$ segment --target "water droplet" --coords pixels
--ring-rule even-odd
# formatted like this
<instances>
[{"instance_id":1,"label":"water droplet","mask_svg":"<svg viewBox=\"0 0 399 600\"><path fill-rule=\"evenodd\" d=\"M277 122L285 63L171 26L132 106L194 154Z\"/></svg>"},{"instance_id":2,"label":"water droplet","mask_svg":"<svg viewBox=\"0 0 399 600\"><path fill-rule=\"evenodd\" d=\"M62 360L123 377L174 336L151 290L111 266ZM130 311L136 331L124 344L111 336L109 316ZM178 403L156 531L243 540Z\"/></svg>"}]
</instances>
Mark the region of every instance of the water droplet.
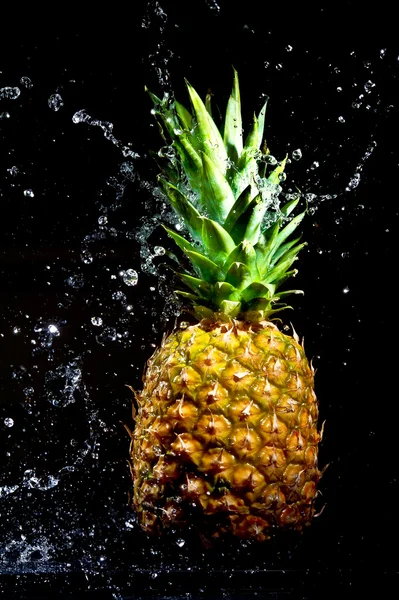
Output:
<instances>
[{"instance_id":1,"label":"water droplet","mask_svg":"<svg viewBox=\"0 0 399 600\"><path fill-rule=\"evenodd\" d=\"M30 78L26 76L22 76L20 80L21 85L25 86L28 90L29 89L33 87L33 84Z\"/></svg>"},{"instance_id":2,"label":"water droplet","mask_svg":"<svg viewBox=\"0 0 399 600\"><path fill-rule=\"evenodd\" d=\"M20 171L18 167L16 166L12 166L12 167L7 169L7 170L12 176L16 176L18 175Z\"/></svg>"},{"instance_id":3,"label":"water droplet","mask_svg":"<svg viewBox=\"0 0 399 600\"><path fill-rule=\"evenodd\" d=\"M5 86L7 87L0 88L0 98L7 99L13 99L11 100L17 99L20 95L20 89L17 87L13 87Z\"/></svg>"},{"instance_id":4,"label":"water droplet","mask_svg":"<svg viewBox=\"0 0 399 600\"><path fill-rule=\"evenodd\" d=\"M58 328L53 324L51 324L48 326L48 330L50 334L56 337L60 336L60 332Z\"/></svg>"},{"instance_id":5,"label":"water droplet","mask_svg":"<svg viewBox=\"0 0 399 600\"><path fill-rule=\"evenodd\" d=\"M342 91L342 87L337 87L337 91L340 92Z\"/></svg>"},{"instance_id":6,"label":"water droplet","mask_svg":"<svg viewBox=\"0 0 399 600\"><path fill-rule=\"evenodd\" d=\"M302 157L302 153L301 149L297 149L292 152L292 158L295 160L300 160Z\"/></svg>"},{"instance_id":7,"label":"water droplet","mask_svg":"<svg viewBox=\"0 0 399 600\"><path fill-rule=\"evenodd\" d=\"M134 527L134 522L132 521L129 520L125 521L125 527L128 529L133 529Z\"/></svg>"},{"instance_id":8,"label":"water droplet","mask_svg":"<svg viewBox=\"0 0 399 600\"><path fill-rule=\"evenodd\" d=\"M13 427L14 424L14 420L12 418L8 417L4 419L4 422L5 426L10 428Z\"/></svg>"},{"instance_id":9,"label":"water droplet","mask_svg":"<svg viewBox=\"0 0 399 600\"><path fill-rule=\"evenodd\" d=\"M59 474L63 474L65 472L75 472L76 469L75 468L73 465L66 465L59 470ZM72 445L72 440L70 441L71 445Z\"/></svg>"},{"instance_id":10,"label":"water droplet","mask_svg":"<svg viewBox=\"0 0 399 600\"><path fill-rule=\"evenodd\" d=\"M60 94L56 93L50 96L48 100L48 106L53 110L56 112L61 109L64 105L64 102Z\"/></svg>"},{"instance_id":11,"label":"water droplet","mask_svg":"<svg viewBox=\"0 0 399 600\"><path fill-rule=\"evenodd\" d=\"M311 166L310 168L313 170L319 167L319 163L318 161L314 161Z\"/></svg>"},{"instance_id":12,"label":"water droplet","mask_svg":"<svg viewBox=\"0 0 399 600\"><path fill-rule=\"evenodd\" d=\"M125 162L120 165L120 172L127 177L128 177L131 179L133 179L134 173L134 169L132 164L128 162Z\"/></svg>"},{"instance_id":13,"label":"water droplet","mask_svg":"<svg viewBox=\"0 0 399 600\"><path fill-rule=\"evenodd\" d=\"M77 274L69 277L66 281L67 285L68 285L76 289L80 289L85 286L85 281L82 275L81 274Z\"/></svg>"},{"instance_id":14,"label":"water droplet","mask_svg":"<svg viewBox=\"0 0 399 600\"><path fill-rule=\"evenodd\" d=\"M350 180L347 187L346 186L346 191L350 191L354 189L359 185L361 178L360 173L355 173L353 177Z\"/></svg>"},{"instance_id":15,"label":"water droplet","mask_svg":"<svg viewBox=\"0 0 399 600\"><path fill-rule=\"evenodd\" d=\"M95 326L101 326L103 323L103 321L101 317L92 317L91 319L91 323Z\"/></svg>"},{"instance_id":16,"label":"water droplet","mask_svg":"<svg viewBox=\"0 0 399 600\"><path fill-rule=\"evenodd\" d=\"M96 340L99 344L103 345L106 343L110 342L114 342L117 338L117 336L116 329L111 327L106 327L97 337L96 335Z\"/></svg>"},{"instance_id":17,"label":"water droplet","mask_svg":"<svg viewBox=\"0 0 399 600\"><path fill-rule=\"evenodd\" d=\"M216 1L217 0L207 0L207 4L210 9L216 12L220 12L220 7Z\"/></svg>"},{"instance_id":18,"label":"water droplet","mask_svg":"<svg viewBox=\"0 0 399 600\"><path fill-rule=\"evenodd\" d=\"M103 215L98 218L98 222L100 226L106 225L108 222L108 220L107 216Z\"/></svg>"},{"instance_id":19,"label":"water droplet","mask_svg":"<svg viewBox=\"0 0 399 600\"><path fill-rule=\"evenodd\" d=\"M87 264L91 264L93 261L93 257L90 252L89 252L85 250L81 252L81 259L83 263Z\"/></svg>"},{"instance_id":20,"label":"water droplet","mask_svg":"<svg viewBox=\"0 0 399 600\"><path fill-rule=\"evenodd\" d=\"M284 172L278 174L278 178L280 182L284 182L287 178L287 174Z\"/></svg>"},{"instance_id":21,"label":"water droplet","mask_svg":"<svg viewBox=\"0 0 399 600\"><path fill-rule=\"evenodd\" d=\"M188 321L182 321L179 326L182 329L186 329L190 325Z\"/></svg>"},{"instance_id":22,"label":"water droplet","mask_svg":"<svg viewBox=\"0 0 399 600\"><path fill-rule=\"evenodd\" d=\"M344 123L345 123L345 120L343 116L339 116L337 120L339 121L337 122Z\"/></svg>"},{"instance_id":23,"label":"water droplet","mask_svg":"<svg viewBox=\"0 0 399 600\"><path fill-rule=\"evenodd\" d=\"M21 330L19 327L15 326L12 331L13 331L14 334L18 334L22 331Z\"/></svg>"},{"instance_id":24,"label":"water droplet","mask_svg":"<svg viewBox=\"0 0 399 600\"><path fill-rule=\"evenodd\" d=\"M154 249L154 254L158 256L166 254L165 253L165 248L161 246L155 246Z\"/></svg>"},{"instance_id":25,"label":"water droplet","mask_svg":"<svg viewBox=\"0 0 399 600\"><path fill-rule=\"evenodd\" d=\"M78 111L73 115L72 120L75 124L87 121L89 118L89 114L88 116L84 109L83 109L79 111Z\"/></svg>"},{"instance_id":26,"label":"water droplet","mask_svg":"<svg viewBox=\"0 0 399 600\"><path fill-rule=\"evenodd\" d=\"M344 295L345 294L349 293L350 289L349 291L349 287L345 287L343 290Z\"/></svg>"},{"instance_id":27,"label":"water droplet","mask_svg":"<svg viewBox=\"0 0 399 600\"><path fill-rule=\"evenodd\" d=\"M160 156L162 158L166 158L170 160L173 160L175 157L175 152L172 146L164 146L166 147L162 147L158 152L158 156Z\"/></svg>"},{"instance_id":28,"label":"water droplet","mask_svg":"<svg viewBox=\"0 0 399 600\"><path fill-rule=\"evenodd\" d=\"M179 547L183 547L185 544L185 540L180 538L176 541L176 543Z\"/></svg>"},{"instance_id":29,"label":"water droplet","mask_svg":"<svg viewBox=\"0 0 399 600\"><path fill-rule=\"evenodd\" d=\"M6 111L4 111L0 113L0 120L7 119L11 118L10 117L10 113Z\"/></svg>"},{"instance_id":30,"label":"water droplet","mask_svg":"<svg viewBox=\"0 0 399 600\"><path fill-rule=\"evenodd\" d=\"M119 291L112 293L112 299L115 300L120 301L124 301L126 300L126 296L123 292Z\"/></svg>"},{"instance_id":31,"label":"water droplet","mask_svg":"<svg viewBox=\"0 0 399 600\"><path fill-rule=\"evenodd\" d=\"M32 189L28 189L24 190L24 196L33 198L34 196L34 191L33 193Z\"/></svg>"},{"instance_id":32,"label":"water droplet","mask_svg":"<svg viewBox=\"0 0 399 600\"><path fill-rule=\"evenodd\" d=\"M272 166L276 165L278 161L277 160L273 155L269 154L263 157L264 162Z\"/></svg>"},{"instance_id":33,"label":"water droplet","mask_svg":"<svg viewBox=\"0 0 399 600\"><path fill-rule=\"evenodd\" d=\"M137 285L138 281L138 275L136 271L132 269L128 269L124 272L122 272L122 276L124 283L128 286L133 286Z\"/></svg>"},{"instance_id":34,"label":"water droplet","mask_svg":"<svg viewBox=\"0 0 399 600\"><path fill-rule=\"evenodd\" d=\"M287 52L291 52L293 48L291 45L287 45L285 49Z\"/></svg>"},{"instance_id":35,"label":"water droplet","mask_svg":"<svg viewBox=\"0 0 399 600\"><path fill-rule=\"evenodd\" d=\"M368 80L364 85L364 91L365 89L366 93L370 93L372 89L373 88L375 87L375 83L370 80Z\"/></svg>"}]
</instances>

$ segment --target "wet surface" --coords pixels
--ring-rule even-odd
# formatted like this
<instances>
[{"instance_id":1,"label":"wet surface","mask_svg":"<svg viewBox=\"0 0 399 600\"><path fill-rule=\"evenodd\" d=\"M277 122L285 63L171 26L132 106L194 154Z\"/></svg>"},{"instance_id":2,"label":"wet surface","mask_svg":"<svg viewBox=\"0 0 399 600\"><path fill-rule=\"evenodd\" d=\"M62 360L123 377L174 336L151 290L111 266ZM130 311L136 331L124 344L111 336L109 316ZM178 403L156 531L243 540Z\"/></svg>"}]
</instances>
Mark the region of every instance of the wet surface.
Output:
<instances>
[{"instance_id":1,"label":"wet surface","mask_svg":"<svg viewBox=\"0 0 399 600\"><path fill-rule=\"evenodd\" d=\"M387 543L398 532L394 515L397 481L395 428L396 412L394 377L395 296L391 289L397 211L396 196L398 165L394 130L399 54L389 39L355 37L353 16L343 22L330 9L313 14L318 26L297 27L295 10L288 23L244 6L239 14L223 2L198 1L194 12L183 3L138 3L128 28L57 35L50 31L3 38L0 71L0 135L1 139L0 300L0 590L12 597L81 592L98 597L254 597L312 597L319 589L355 587L365 579L382 587L395 580L398 565ZM175 251L158 223L176 219L154 188L157 169L149 153L161 145L144 84L160 95L171 86L185 102L184 76L204 95L209 86L223 108L231 85L231 63L240 73L245 123L269 95L266 138L276 157L291 156L286 187L299 187L310 210L302 229L308 246L300 258L295 286L306 294L295 298L294 312L283 318L293 322L317 368L316 385L322 420L327 420L320 463L330 463L321 483L323 513L303 536L276 540L261 546L237 542L205 551L190 532L171 534L167 540L148 540L137 527L127 502L131 476L126 462L129 440L122 423L131 423L131 393L126 384L139 388L143 366L166 331L171 329L181 306L173 299L168 251ZM340 46L332 45L325 26L340 21Z\"/></svg>"}]
</instances>

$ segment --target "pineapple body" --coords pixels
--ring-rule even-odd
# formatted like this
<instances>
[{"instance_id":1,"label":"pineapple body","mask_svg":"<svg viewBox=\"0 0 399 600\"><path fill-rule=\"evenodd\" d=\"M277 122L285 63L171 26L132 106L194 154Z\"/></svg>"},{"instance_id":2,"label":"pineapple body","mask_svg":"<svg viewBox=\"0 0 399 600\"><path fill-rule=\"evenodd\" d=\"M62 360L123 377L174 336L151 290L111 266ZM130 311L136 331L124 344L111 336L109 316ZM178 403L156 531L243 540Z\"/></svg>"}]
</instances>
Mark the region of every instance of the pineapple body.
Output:
<instances>
[{"instance_id":1,"label":"pineapple body","mask_svg":"<svg viewBox=\"0 0 399 600\"><path fill-rule=\"evenodd\" d=\"M216 315L214 319L203 319L199 324L176 330L163 341L148 363L142 392L137 396L138 406L131 446L132 471L134 486L133 502L143 528L151 533L160 533L165 527L194 524L215 538L227 533L243 538L267 539L274 527L300 529L311 521L320 473L317 462L320 434L317 430L318 407L314 390L314 373L296 336L292 337L283 333L270 321L251 322L234 319L220 319Z\"/></svg>"}]
</instances>

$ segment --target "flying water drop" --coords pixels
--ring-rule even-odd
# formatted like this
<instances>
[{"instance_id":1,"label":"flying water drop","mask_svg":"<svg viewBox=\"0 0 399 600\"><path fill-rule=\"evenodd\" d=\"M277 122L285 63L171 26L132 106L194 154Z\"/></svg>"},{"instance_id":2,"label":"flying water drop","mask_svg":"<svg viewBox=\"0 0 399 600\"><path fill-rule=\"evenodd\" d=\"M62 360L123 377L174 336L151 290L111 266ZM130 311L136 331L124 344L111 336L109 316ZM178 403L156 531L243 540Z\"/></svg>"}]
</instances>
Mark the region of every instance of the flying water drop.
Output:
<instances>
[{"instance_id":1,"label":"flying water drop","mask_svg":"<svg viewBox=\"0 0 399 600\"><path fill-rule=\"evenodd\" d=\"M56 112L60 110L64 105L64 102L60 94L56 93L50 96L48 100L48 105L52 110Z\"/></svg>"},{"instance_id":2,"label":"flying water drop","mask_svg":"<svg viewBox=\"0 0 399 600\"><path fill-rule=\"evenodd\" d=\"M124 271L121 272L122 278L124 282L127 286L133 286L137 285L138 281L138 275L136 271L132 269L127 269L127 270L123 272Z\"/></svg>"}]
</instances>

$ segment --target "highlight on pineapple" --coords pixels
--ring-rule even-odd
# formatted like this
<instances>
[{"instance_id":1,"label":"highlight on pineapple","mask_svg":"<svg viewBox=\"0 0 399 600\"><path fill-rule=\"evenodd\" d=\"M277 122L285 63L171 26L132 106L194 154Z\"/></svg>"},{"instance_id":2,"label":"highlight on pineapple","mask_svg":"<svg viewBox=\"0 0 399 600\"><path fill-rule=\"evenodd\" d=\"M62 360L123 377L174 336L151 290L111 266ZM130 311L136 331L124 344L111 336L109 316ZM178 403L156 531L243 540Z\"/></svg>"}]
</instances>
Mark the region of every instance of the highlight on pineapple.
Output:
<instances>
[{"instance_id":1,"label":"highlight on pineapple","mask_svg":"<svg viewBox=\"0 0 399 600\"><path fill-rule=\"evenodd\" d=\"M223 124L219 130L212 116L209 94L204 103L190 84L186 82L191 104L191 111L166 94L162 100L150 92L161 133L175 151L159 176L159 184L181 221L180 232L165 228L180 250L188 268L181 267L177 275L181 283L177 292L192 309L199 323L177 328L164 339L147 364L141 393L136 393L135 425L131 435L130 460L133 483L132 502L140 524L147 532L160 535L167 528L194 526L205 536L216 538L226 535L263 541L279 529L301 529L312 521L320 473L318 466L318 445L322 437L317 427L318 405L314 390L314 371L296 334L288 335L277 327L275 314L286 308L285 299L299 290L279 290L295 272L293 264L304 244L295 232L305 213L291 216L300 199L299 195L280 206L280 183L286 160L279 163L271 158L266 145L262 146L266 104L256 116L244 141L238 77L234 70L233 90L229 98Z\"/></svg>"}]
</instances>

